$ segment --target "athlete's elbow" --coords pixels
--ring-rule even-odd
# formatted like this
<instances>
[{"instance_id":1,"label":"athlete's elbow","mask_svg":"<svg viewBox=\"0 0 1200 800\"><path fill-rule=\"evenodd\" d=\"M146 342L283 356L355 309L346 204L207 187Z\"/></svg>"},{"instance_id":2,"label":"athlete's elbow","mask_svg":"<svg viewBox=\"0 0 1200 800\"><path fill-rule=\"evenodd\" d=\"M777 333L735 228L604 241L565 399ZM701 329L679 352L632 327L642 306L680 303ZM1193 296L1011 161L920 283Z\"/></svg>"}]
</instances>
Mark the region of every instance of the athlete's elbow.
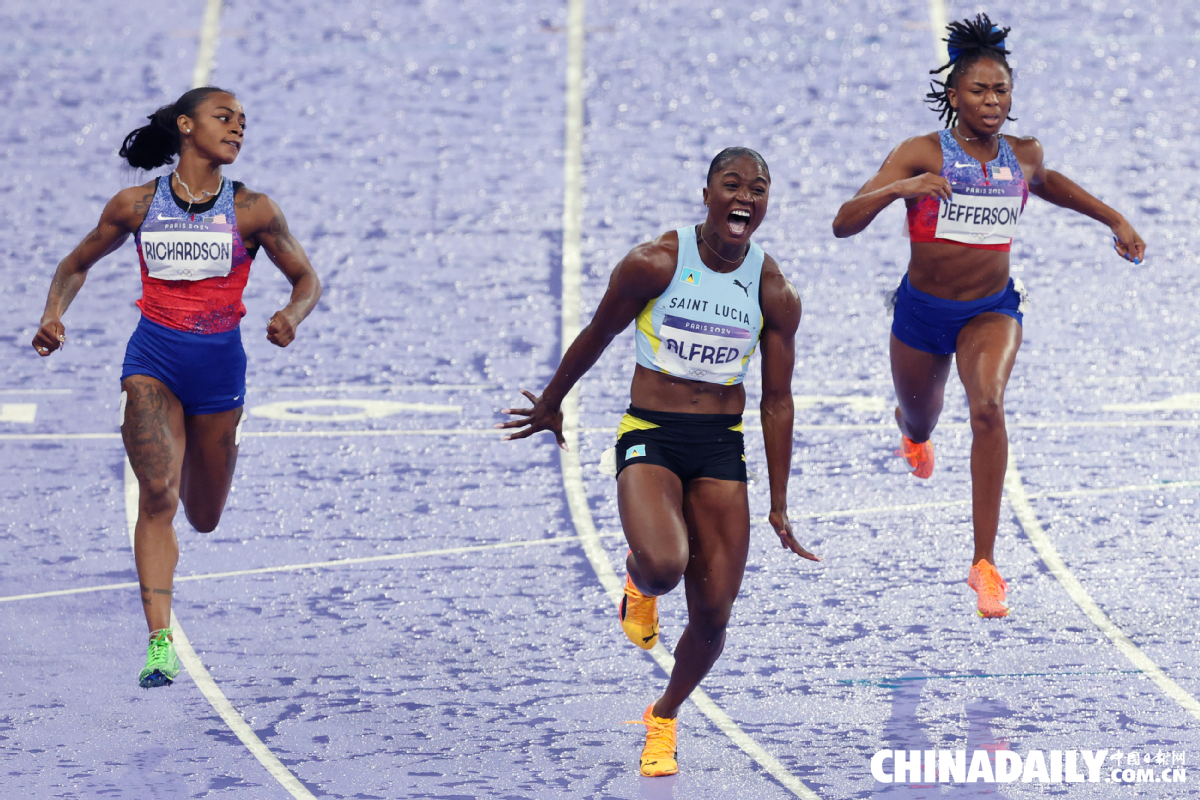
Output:
<instances>
[{"instance_id":1,"label":"athlete's elbow","mask_svg":"<svg viewBox=\"0 0 1200 800\"><path fill-rule=\"evenodd\" d=\"M833 235L837 238L847 238L854 235L858 231L845 219L843 211L839 211L832 224Z\"/></svg>"}]
</instances>

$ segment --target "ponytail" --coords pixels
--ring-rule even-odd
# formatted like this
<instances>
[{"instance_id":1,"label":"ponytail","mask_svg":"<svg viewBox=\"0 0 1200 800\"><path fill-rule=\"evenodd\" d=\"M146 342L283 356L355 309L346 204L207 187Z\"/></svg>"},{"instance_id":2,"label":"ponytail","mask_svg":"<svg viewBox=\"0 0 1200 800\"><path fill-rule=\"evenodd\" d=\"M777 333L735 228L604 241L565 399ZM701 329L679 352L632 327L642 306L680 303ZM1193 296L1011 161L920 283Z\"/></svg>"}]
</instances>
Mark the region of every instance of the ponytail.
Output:
<instances>
[{"instance_id":1,"label":"ponytail","mask_svg":"<svg viewBox=\"0 0 1200 800\"><path fill-rule=\"evenodd\" d=\"M233 94L217 87L208 86L189 90L172 104L160 108L147 117L149 124L135 129L126 136L118 154L134 168L149 170L171 163L175 155L180 152L181 138L177 120L179 116L192 116L201 102L211 94L221 92Z\"/></svg>"}]
</instances>

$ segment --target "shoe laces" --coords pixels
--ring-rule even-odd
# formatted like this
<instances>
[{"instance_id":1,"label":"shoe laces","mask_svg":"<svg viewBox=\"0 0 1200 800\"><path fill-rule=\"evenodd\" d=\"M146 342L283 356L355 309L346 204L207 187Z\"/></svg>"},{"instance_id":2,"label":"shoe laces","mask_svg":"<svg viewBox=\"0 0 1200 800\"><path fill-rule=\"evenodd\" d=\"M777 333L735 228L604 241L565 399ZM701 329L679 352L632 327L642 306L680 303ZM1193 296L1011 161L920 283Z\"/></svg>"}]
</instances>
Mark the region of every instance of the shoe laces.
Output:
<instances>
[{"instance_id":1,"label":"shoe laces","mask_svg":"<svg viewBox=\"0 0 1200 800\"><path fill-rule=\"evenodd\" d=\"M647 729L647 738L642 757L646 759L667 759L674 758L676 750L676 720L659 718L649 712L645 719L625 722L624 724L636 724L645 725Z\"/></svg>"},{"instance_id":2,"label":"shoe laces","mask_svg":"<svg viewBox=\"0 0 1200 800\"><path fill-rule=\"evenodd\" d=\"M149 660L166 659L172 643L169 637L173 632L173 628L165 628L152 632L149 644Z\"/></svg>"},{"instance_id":3,"label":"shoe laces","mask_svg":"<svg viewBox=\"0 0 1200 800\"><path fill-rule=\"evenodd\" d=\"M626 618L635 624L652 627L655 623L655 598L639 594L635 595L626 594Z\"/></svg>"},{"instance_id":4,"label":"shoe laces","mask_svg":"<svg viewBox=\"0 0 1200 800\"><path fill-rule=\"evenodd\" d=\"M987 595L998 596L1005 593L1007 588L1006 583L995 568L986 562L982 562L979 569L980 575L980 592Z\"/></svg>"}]
</instances>

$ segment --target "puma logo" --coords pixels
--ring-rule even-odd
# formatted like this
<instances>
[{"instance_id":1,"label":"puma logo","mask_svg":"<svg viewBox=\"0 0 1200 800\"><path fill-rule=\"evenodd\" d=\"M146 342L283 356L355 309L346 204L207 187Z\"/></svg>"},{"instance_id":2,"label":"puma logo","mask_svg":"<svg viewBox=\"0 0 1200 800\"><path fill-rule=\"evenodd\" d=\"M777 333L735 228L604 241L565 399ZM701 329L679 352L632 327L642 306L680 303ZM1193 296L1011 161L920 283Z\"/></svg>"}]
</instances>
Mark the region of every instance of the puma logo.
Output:
<instances>
[{"instance_id":1,"label":"puma logo","mask_svg":"<svg viewBox=\"0 0 1200 800\"><path fill-rule=\"evenodd\" d=\"M741 284L736 278L732 282L740 288L742 288L748 299L748 291L753 282L746 285Z\"/></svg>"}]
</instances>

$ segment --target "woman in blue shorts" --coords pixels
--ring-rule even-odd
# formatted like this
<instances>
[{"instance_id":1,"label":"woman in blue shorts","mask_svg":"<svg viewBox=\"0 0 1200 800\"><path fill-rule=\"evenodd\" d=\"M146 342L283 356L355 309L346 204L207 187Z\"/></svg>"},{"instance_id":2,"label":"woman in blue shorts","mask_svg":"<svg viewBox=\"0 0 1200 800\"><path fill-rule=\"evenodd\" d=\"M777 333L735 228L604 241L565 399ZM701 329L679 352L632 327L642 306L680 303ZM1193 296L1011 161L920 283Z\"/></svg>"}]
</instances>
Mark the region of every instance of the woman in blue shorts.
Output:
<instances>
[{"instance_id":1,"label":"woman in blue shorts","mask_svg":"<svg viewBox=\"0 0 1200 800\"><path fill-rule=\"evenodd\" d=\"M977 614L999 618L1008 614L1006 587L995 566L993 553L1009 447L1003 409L1004 392L1022 338L1023 288L1009 276L1009 249L1028 194L1089 216L1111 228L1119 255L1140 264L1146 245L1127 220L1062 174L1044 167L1042 144L1033 137L1016 138L1000 134L1012 103L1012 72L1006 60L1005 37L1010 29L997 29L984 14L949 25L949 63L933 72L950 71L944 83L938 82L929 96L947 126L943 131L910 138L892 151L878 172L840 210L833 224L834 235L847 238L865 229L880 212L897 199L905 200L912 257L897 292L890 348L903 455L918 477L929 478L935 461L930 437L942 409L945 385L954 356L968 398L973 439L971 461L974 522L974 549L967 584L977 592Z\"/></svg>"},{"instance_id":2,"label":"woman in blue shorts","mask_svg":"<svg viewBox=\"0 0 1200 800\"><path fill-rule=\"evenodd\" d=\"M96 227L58 266L33 348L45 358L67 341L62 318L93 265L135 235L144 292L137 304L143 315L127 347L121 378L122 437L140 489L134 549L150 643L138 684L146 688L170 684L180 671L171 636L171 596L179 548L172 522L181 499L189 522L200 532L213 531L222 515L236 464L245 391L246 360L238 327L245 312L242 295L253 259L261 247L293 286L290 303L272 316L266 331L268 341L285 348L321 296L320 282L303 249L291 235L281 210L270 198L222 177L222 168L234 162L243 144L246 114L234 94L212 87L193 89L149 117L150 123L128 134L119 154L133 167L152 170L180 159L172 173L118 193L106 206Z\"/></svg>"}]
</instances>

